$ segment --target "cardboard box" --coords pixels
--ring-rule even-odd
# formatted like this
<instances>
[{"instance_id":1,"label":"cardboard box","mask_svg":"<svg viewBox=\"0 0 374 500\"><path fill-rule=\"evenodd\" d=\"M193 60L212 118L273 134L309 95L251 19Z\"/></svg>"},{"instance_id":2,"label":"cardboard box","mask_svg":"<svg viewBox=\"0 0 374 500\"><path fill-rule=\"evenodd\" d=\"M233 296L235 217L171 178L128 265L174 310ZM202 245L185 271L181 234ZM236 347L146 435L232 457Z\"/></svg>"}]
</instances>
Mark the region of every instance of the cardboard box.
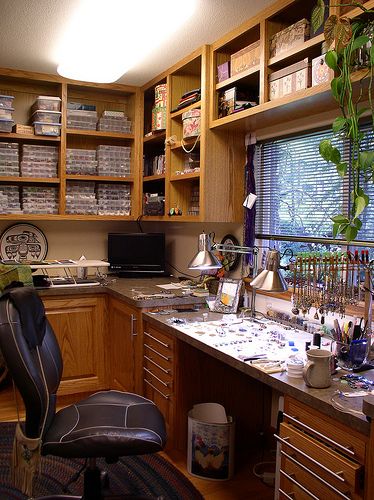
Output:
<instances>
[{"instance_id":1,"label":"cardboard box","mask_svg":"<svg viewBox=\"0 0 374 500\"><path fill-rule=\"evenodd\" d=\"M221 82L229 78L230 78L230 62L226 62L217 66L217 78L218 82Z\"/></svg>"},{"instance_id":2,"label":"cardboard box","mask_svg":"<svg viewBox=\"0 0 374 500\"><path fill-rule=\"evenodd\" d=\"M18 134L33 135L34 135L34 127L32 126L24 125L20 124L16 124L14 127L14 132Z\"/></svg>"},{"instance_id":3,"label":"cardboard box","mask_svg":"<svg viewBox=\"0 0 374 500\"><path fill-rule=\"evenodd\" d=\"M304 18L294 24L275 34L270 40L270 56L271 58L279 55L301 44L309 39L310 33L310 24L308 20Z\"/></svg>"},{"instance_id":4,"label":"cardboard box","mask_svg":"<svg viewBox=\"0 0 374 500\"><path fill-rule=\"evenodd\" d=\"M306 89L311 86L311 68L308 57L301 61L273 73L269 77L269 99L272 100L280 98L300 90Z\"/></svg>"},{"instance_id":5,"label":"cardboard box","mask_svg":"<svg viewBox=\"0 0 374 500\"><path fill-rule=\"evenodd\" d=\"M330 82L334 77L334 71L328 67L325 61L325 54L324 54L317 57L312 60L312 87L323 83Z\"/></svg>"},{"instance_id":6,"label":"cardboard box","mask_svg":"<svg viewBox=\"0 0 374 500\"><path fill-rule=\"evenodd\" d=\"M231 76L235 76L235 75L247 70L254 66L258 65L260 61L260 42L259 40L255 42L235 53L231 55Z\"/></svg>"}]
</instances>

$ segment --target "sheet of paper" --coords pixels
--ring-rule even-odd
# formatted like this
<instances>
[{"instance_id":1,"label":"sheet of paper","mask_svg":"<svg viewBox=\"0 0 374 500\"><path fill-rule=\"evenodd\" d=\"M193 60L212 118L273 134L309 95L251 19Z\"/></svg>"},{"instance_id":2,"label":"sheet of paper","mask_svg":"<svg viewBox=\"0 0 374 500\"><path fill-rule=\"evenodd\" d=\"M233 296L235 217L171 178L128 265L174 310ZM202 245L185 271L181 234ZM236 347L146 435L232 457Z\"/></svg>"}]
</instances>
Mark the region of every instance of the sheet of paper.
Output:
<instances>
[{"instance_id":1,"label":"sheet of paper","mask_svg":"<svg viewBox=\"0 0 374 500\"><path fill-rule=\"evenodd\" d=\"M168 290L179 289L181 288L181 285L177 283L168 283L170 284L156 285L156 286L161 288L164 289Z\"/></svg>"}]
</instances>

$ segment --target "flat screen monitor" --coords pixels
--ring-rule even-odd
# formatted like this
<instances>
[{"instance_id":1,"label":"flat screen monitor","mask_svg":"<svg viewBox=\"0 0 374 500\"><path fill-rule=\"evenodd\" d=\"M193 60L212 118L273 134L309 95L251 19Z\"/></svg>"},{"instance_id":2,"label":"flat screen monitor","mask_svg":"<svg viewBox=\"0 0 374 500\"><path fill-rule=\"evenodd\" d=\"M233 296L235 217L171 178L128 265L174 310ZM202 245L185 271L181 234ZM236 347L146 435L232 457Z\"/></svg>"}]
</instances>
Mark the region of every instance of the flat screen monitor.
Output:
<instances>
[{"instance_id":1,"label":"flat screen monitor","mask_svg":"<svg viewBox=\"0 0 374 500\"><path fill-rule=\"evenodd\" d=\"M148 276L159 276L166 275L165 264L165 237L164 233L108 233L108 260L110 264L109 270L121 276L145 277Z\"/></svg>"}]
</instances>

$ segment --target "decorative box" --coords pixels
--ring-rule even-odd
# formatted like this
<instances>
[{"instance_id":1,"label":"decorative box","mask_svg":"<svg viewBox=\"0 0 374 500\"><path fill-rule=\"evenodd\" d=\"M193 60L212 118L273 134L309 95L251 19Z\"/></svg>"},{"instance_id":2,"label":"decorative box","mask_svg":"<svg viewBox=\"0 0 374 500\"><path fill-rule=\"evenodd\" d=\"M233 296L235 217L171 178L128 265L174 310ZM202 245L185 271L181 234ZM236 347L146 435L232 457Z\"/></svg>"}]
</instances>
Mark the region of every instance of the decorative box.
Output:
<instances>
[{"instance_id":1,"label":"decorative box","mask_svg":"<svg viewBox=\"0 0 374 500\"><path fill-rule=\"evenodd\" d=\"M200 109L193 109L182 114L183 130L183 138L196 137L200 135L200 131L201 113Z\"/></svg>"},{"instance_id":2,"label":"decorative box","mask_svg":"<svg viewBox=\"0 0 374 500\"><path fill-rule=\"evenodd\" d=\"M217 66L217 78L218 82L221 82L229 78L230 78L230 62L226 62Z\"/></svg>"},{"instance_id":3,"label":"decorative box","mask_svg":"<svg viewBox=\"0 0 374 500\"><path fill-rule=\"evenodd\" d=\"M155 87L155 107L166 107L167 105L167 85L166 83L164 84L160 84L156 86Z\"/></svg>"},{"instance_id":4,"label":"decorative box","mask_svg":"<svg viewBox=\"0 0 374 500\"><path fill-rule=\"evenodd\" d=\"M152 131L163 130L167 129L166 128L166 107L162 107L156 106L152 108Z\"/></svg>"},{"instance_id":5,"label":"decorative box","mask_svg":"<svg viewBox=\"0 0 374 500\"><path fill-rule=\"evenodd\" d=\"M294 24L275 34L270 40L270 57L274 57L301 44L309 39L310 31L310 24L308 20L304 18Z\"/></svg>"},{"instance_id":6,"label":"decorative box","mask_svg":"<svg viewBox=\"0 0 374 500\"><path fill-rule=\"evenodd\" d=\"M269 98L272 100L288 95L299 90L301 90L311 86L311 70L309 60L310 59L306 58L301 61L273 73L269 77Z\"/></svg>"},{"instance_id":7,"label":"decorative box","mask_svg":"<svg viewBox=\"0 0 374 500\"><path fill-rule=\"evenodd\" d=\"M325 54L324 54L312 59L312 87L326 82L330 82L334 77L334 71L328 67L325 61Z\"/></svg>"},{"instance_id":8,"label":"decorative box","mask_svg":"<svg viewBox=\"0 0 374 500\"><path fill-rule=\"evenodd\" d=\"M235 53L231 55L231 77L237 74L247 70L252 67L258 65L260 61L260 42L259 40L255 42Z\"/></svg>"}]
</instances>

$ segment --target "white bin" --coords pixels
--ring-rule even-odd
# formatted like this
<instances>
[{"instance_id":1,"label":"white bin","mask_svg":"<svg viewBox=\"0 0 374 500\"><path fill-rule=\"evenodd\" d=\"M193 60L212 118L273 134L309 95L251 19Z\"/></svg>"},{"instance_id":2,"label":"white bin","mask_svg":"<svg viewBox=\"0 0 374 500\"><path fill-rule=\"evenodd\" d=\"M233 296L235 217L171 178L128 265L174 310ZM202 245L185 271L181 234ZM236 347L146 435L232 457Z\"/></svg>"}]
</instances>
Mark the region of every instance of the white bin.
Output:
<instances>
[{"instance_id":1,"label":"white bin","mask_svg":"<svg viewBox=\"0 0 374 500\"><path fill-rule=\"evenodd\" d=\"M188 412L188 435L187 468L189 473L197 477L214 480L227 480L232 477L234 470L234 446L235 424L232 417L227 417L223 406L216 403L205 403L196 405Z\"/></svg>"}]
</instances>

